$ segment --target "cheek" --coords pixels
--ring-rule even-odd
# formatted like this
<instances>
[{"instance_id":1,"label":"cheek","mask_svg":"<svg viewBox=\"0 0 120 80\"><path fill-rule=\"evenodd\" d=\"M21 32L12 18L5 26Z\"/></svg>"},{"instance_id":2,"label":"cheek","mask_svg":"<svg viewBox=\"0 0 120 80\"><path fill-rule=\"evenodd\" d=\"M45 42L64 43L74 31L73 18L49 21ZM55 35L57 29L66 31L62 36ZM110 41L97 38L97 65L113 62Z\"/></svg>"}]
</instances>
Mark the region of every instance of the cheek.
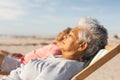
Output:
<instances>
[{"instance_id":1,"label":"cheek","mask_svg":"<svg viewBox=\"0 0 120 80\"><path fill-rule=\"evenodd\" d=\"M68 43L64 43L66 44L60 44L59 47L62 51L63 50L67 51L71 49L72 45Z\"/></svg>"},{"instance_id":2,"label":"cheek","mask_svg":"<svg viewBox=\"0 0 120 80\"><path fill-rule=\"evenodd\" d=\"M76 51L78 49L79 45L76 43L74 42L70 44L70 49Z\"/></svg>"},{"instance_id":3,"label":"cheek","mask_svg":"<svg viewBox=\"0 0 120 80\"><path fill-rule=\"evenodd\" d=\"M74 50L75 48L74 44L75 43L71 42L66 44L65 45L64 47L68 50Z\"/></svg>"}]
</instances>

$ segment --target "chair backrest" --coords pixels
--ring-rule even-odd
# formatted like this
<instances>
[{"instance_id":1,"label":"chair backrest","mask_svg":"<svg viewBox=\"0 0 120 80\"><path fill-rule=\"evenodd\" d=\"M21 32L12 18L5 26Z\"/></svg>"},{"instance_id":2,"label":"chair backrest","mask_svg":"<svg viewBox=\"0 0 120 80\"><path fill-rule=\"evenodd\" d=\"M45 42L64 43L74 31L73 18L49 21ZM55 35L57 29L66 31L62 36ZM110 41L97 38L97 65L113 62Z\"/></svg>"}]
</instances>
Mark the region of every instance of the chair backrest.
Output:
<instances>
[{"instance_id":1,"label":"chair backrest","mask_svg":"<svg viewBox=\"0 0 120 80\"><path fill-rule=\"evenodd\" d=\"M102 57L98 57L100 58L96 60L97 59L95 59L97 55L95 57L94 59L93 57L94 61L92 60L90 64L85 68L73 77L71 80L83 80L96 70L108 61L119 53L120 53L120 44L118 44L118 45L112 48L112 49L108 47L107 46L108 52L106 50L106 54L101 56Z\"/></svg>"},{"instance_id":2,"label":"chair backrest","mask_svg":"<svg viewBox=\"0 0 120 80\"><path fill-rule=\"evenodd\" d=\"M108 50L106 49L101 49L93 58L89 64L90 65L91 65L96 61L103 57L103 56L107 54Z\"/></svg>"}]
</instances>

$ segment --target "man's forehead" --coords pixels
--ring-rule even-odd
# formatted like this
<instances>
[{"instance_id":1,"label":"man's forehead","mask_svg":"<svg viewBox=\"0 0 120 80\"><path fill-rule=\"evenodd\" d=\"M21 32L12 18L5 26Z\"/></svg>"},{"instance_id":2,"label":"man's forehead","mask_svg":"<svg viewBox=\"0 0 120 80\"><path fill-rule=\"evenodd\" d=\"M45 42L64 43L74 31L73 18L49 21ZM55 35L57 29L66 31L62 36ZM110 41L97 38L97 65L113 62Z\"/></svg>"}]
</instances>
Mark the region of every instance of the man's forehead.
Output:
<instances>
[{"instance_id":1,"label":"man's forehead","mask_svg":"<svg viewBox=\"0 0 120 80\"><path fill-rule=\"evenodd\" d=\"M72 30L76 31L83 30L87 30L87 27L83 26L78 26L72 29Z\"/></svg>"},{"instance_id":2,"label":"man's forehead","mask_svg":"<svg viewBox=\"0 0 120 80\"><path fill-rule=\"evenodd\" d=\"M76 35L77 33L78 35L78 32L82 31L86 31L88 29L86 27L82 26L78 26L74 28L70 31Z\"/></svg>"},{"instance_id":3,"label":"man's forehead","mask_svg":"<svg viewBox=\"0 0 120 80\"><path fill-rule=\"evenodd\" d=\"M80 29L80 27L76 27L71 30L73 32L78 32Z\"/></svg>"}]
</instances>

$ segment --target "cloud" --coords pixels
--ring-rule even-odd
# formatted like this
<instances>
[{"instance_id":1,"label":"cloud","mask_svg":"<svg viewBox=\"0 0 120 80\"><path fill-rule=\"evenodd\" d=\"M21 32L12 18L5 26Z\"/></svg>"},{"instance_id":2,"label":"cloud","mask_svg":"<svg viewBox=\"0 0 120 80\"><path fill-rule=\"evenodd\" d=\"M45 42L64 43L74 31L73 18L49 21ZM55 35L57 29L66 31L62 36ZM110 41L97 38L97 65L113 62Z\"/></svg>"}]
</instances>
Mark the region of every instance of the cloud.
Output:
<instances>
[{"instance_id":1,"label":"cloud","mask_svg":"<svg viewBox=\"0 0 120 80\"><path fill-rule=\"evenodd\" d=\"M83 0L81 1L89 2L100 1L98 0Z\"/></svg>"},{"instance_id":2,"label":"cloud","mask_svg":"<svg viewBox=\"0 0 120 80\"><path fill-rule=\"evenodd\" d=\"M9 9L0 9L0 19L5 20L12 20L17 18L25 14L22 12L23 11Z\"/></svg>"},{"instance_id":3,"label":"cloud","mask_svg":"<svg viewBox=\"0 0 120 80\"><path fill-rule=\"evenodd\" d=\"M0 0L0 20L15 20L20 18L24 16L28 16L29 14L32 15L30 14L34 15L36 13L41 13L39 14L44 13L54 12L56 11L55 6L56 6L56 2L54 2L46 0ZM38 11L39 10L41 11Z\"/></svg>"},{"instance_id":4,"label":"cloud","mask_svg":"<svg viewBox=\"0 0 120 80\"><path fill-rule=\"evenodd\" d=\"M3 20L13 20L25 15L25 10L24 12L23 6L20 1L16 0L0 0L0 19Z\"/></svg>"},{"instance_id":5,"label":"cloud","mask_svg":"<svg viewBox=\"0 0 120 80\"><path fill-rule=\"evenodd\" d=\"M48 2L50 0L30 0L35 3L39 3Z\"/></svg>"},{"instance_id":6,"label":"cloud","mask_svg":"<svg viewBox=\"0 0 120 80\"><path fill-rule=\"evenodd\" d=\"M33 8L38 9L44 12L45 11L50 12L54 12L58 4L58 2L51 0L52 1L46 0L32 0L27 2L29 3L28 6Z\"/></svg>"},{"instance_id":7,"label":"cloud","mask_svg":"<svg viewBox=\"0 0 120 80\"><path fill-rule=\"evenodd\" d=\"M71 9L75 11L89 11L93 9L89 7L84 7L76 6L72 6Z\"/></svg>"}]
</instances>

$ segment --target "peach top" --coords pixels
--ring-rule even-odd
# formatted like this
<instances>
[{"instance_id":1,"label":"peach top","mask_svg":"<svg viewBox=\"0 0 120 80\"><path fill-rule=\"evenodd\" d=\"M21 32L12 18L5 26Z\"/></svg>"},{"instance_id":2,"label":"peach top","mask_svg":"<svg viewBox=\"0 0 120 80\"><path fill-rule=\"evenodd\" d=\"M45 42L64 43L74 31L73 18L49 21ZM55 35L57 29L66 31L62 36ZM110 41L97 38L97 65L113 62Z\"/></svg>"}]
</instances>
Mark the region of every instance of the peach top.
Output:
<instances>
[{"instance_id":1,"label":"peach top","mask_svg":"<svg viewBox=\"0 0 120 80\"><path fill-rule=\"evenodd\" d=\"M57 42L54 42L50 44L45 46L38 49L36 49L28 53L26 56L22 57L21 58L21 63L25 63L24 64L28 63L31 59L38 58L46 58L51 55L60 55L61 53L61 52L57 44L55 43Z\"/></svg>"}]
</instances>

